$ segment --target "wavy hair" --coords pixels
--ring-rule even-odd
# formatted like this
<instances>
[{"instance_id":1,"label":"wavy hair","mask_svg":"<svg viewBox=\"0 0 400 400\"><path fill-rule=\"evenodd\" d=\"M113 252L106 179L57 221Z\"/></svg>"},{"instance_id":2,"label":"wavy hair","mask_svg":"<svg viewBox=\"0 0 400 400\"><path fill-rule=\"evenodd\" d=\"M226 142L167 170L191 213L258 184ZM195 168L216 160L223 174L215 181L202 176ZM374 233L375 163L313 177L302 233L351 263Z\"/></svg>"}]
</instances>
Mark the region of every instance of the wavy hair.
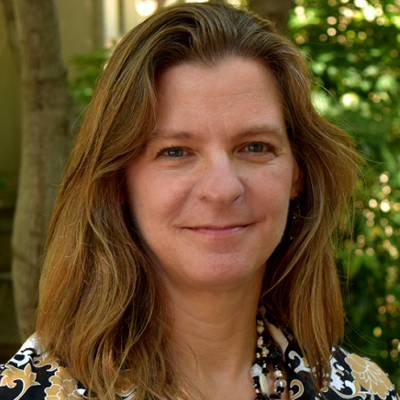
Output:
<instances>
[{"instance_id":1,"label":"wavy hair","mask_svg":"<svg viewBox=\"0 0 400 400\"><path fill-rule=\"evenodd\" d=\"M269 22L249 13L225 5L208 3L196 4L192 3L162 9L129 32L118 44L102 74L85 117L59 193L49 230L48 244L41 283L37 330L44 347L67 365L72 374L91 390L99 399L115 399L115 394L134 386L137 400L148 398L176 399L178 394L184 397L182 383L175 373L168 350L167 314L163 306L165 297L145 246L134 228L126 206L125 171L128 163L142 152L157 117L157 77L167 68L178 63L195 62L213 65L225 57L232 55L260 60L272 71L281 92L288 135L294 155L302 172L303 187L295 208L301 210L293 224L289 222L284 237L268 261L262 299L273 321L292 332L311 366L315 368L316 387L322 387L324 377L329 371L329 358L332 348L343 336L343 309L332 245L332 236L351 196L358 174L358 156L348 135L319 116L310 101L311 81L302 57L290 42L276 33Z\"/></svg>"}]
</instances>

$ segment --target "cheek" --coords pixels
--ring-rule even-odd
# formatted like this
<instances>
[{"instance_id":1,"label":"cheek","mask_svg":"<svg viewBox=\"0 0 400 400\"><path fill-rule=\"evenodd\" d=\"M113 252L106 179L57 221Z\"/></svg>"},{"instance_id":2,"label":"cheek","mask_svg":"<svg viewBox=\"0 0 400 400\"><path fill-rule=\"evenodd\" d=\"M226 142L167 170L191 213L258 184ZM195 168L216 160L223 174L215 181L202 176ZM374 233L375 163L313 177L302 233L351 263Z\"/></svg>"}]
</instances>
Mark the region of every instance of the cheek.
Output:
<instances>
[{"instance_id":1,"label":"cheek","mask_svg":"<svg viewBox=\"0 0 400 400\"><path fill-rule=\"evenodd\" d=\"M258 192L258 197L264 199L265 203L268 208L274 208L278 211L287 208L292 194L293 187L292 183L293 177L290 169L282 169L277 168L273 169L269 169L259 176L257 180L250 178L252 181L251 185L256 192Z\"/></svg>"},{"instance_id":2,"label":"cheek","mask_svg":"<svg viewBox=\"0 0 400 400\"><path fill-rule=\"evenodd\" d=\"M168 179L168 176L161 179L158 174L145 173L139 170L134 173L128 174L128 199L131 212L134 216L139 228L145 237L147 232L152 233L156 230L162 230L163 226L170 223L182 207L185 195L183 187L174 179Z\"/></svg>"},{"instance_id":3,"label":"cheek","mask_svg":"<svg viewBox=\"0 0 400 400\"><path fill-rule=\"evenodd\" d=\"M128 202L130 211L135 221L136 226L143 234L143 222L147 222L152 213L153 203L156 198L154 197L151 185L146 184L150 178L146 172L141 166L140 162L136 162L127 170L127 182L126 180Z\"/></svg>"}]
</instances>

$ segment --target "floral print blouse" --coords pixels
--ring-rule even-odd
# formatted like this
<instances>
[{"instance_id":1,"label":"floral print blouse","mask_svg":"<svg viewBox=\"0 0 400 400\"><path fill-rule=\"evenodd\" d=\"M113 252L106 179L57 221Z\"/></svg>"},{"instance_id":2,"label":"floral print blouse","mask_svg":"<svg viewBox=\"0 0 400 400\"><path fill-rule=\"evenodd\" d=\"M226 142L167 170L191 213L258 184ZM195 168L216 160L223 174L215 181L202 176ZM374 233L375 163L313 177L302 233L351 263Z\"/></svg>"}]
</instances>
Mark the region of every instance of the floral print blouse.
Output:
<instances>
[{"instance_id":1,"label":"floral print blouse","mask_svg":"<svg viewBox=\"0 0 400 400\"><path fill-rule=\"evenodd\" d=\"M311 400L336 400L340 399L357 400L400 400L393 385L386 374L374 362L339 348L335 348L331 357L331 374L329 387L318 393L314 390L311 379L311 372L304 357L293 339L272 325L268 323L269 330L274 338L281 347L284 355L290 399ZM45 399L54 400L72 400L85 399L89 396L87 390L76 380L71 376L67 369L41 349L37 338L34 334L24 344L14 357L5 364L0 366L0 400L41 400ZM134 400L134 391L121 395L120 399L127 400Z\"/></svg>"}]
</instances>

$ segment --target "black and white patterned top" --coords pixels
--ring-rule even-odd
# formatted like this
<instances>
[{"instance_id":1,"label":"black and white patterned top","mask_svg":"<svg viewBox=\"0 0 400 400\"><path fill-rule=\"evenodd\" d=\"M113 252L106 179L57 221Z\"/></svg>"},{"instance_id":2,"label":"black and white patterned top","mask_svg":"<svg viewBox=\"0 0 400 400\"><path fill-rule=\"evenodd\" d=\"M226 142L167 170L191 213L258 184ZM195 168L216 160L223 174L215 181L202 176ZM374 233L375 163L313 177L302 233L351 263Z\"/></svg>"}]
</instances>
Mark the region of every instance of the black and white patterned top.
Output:
<instances>
[{"instance_id":1,"label":"black and white patterned top","mask_svg":"<svg viewBox=\"0 0 400 400\"><path fill-rule=\"evenodd\" d=\"M289 388L290 399L311 400L336 400L340 399L357 400L400 400L393 385L386 374L374 363L367 359L346 351L341 348L335 348L331 357L331 374L329 387L318 393L314 390L311 378L311 372L303 355L293 339L272 325L268 324L272 335L281 347L284 355L285 366ZM41 400L46 399L53 400L69 399L67 400L84 399L88 397L88 392L77 380L72 377L67 368L63 367L52 357L41 349L36 336L32 335L8 363L0 366L0 400ZM122 400L134 399L134 391L120 396Z\"/></svg>"}]
</instances>

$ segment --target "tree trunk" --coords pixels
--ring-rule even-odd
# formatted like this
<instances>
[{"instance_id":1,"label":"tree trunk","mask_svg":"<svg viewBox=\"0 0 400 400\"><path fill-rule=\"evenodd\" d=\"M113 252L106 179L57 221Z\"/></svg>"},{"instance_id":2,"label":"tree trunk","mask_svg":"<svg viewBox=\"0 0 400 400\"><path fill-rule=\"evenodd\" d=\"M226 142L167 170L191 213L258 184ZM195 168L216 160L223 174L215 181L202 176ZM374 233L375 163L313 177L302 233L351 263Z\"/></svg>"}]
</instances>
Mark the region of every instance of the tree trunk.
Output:
<instances>
[{"instance_id":1,"label":"tree trunk","mask_svg":"<svg viewBox=\"0 0 400 400\"><path fill-rule=\"evenodd\" d=\"M291 0L248 0L248 8L262 17L266 18L273 22L276 28L280 33L285 34L287 33L287 28L291 5Z\"/></svg>"},{"instance_id":2,"label":"tree trunk","mask_svg":"<svg viewBox=\"0 0 400 400\"><path fill-rule=\"evenodd\" d=\"M16 209L14 220L12 243L13 252L12 271L17 317L21 338L25 338L33 332L38 293L38 284L42 261L48 221L57 187L64 167L69 145L71 103L67 83L67 73L62 61L58 22L54 2L50 0L14 0L21 60L22 86L22 149Z\"/></svg>"}]
</instances>

